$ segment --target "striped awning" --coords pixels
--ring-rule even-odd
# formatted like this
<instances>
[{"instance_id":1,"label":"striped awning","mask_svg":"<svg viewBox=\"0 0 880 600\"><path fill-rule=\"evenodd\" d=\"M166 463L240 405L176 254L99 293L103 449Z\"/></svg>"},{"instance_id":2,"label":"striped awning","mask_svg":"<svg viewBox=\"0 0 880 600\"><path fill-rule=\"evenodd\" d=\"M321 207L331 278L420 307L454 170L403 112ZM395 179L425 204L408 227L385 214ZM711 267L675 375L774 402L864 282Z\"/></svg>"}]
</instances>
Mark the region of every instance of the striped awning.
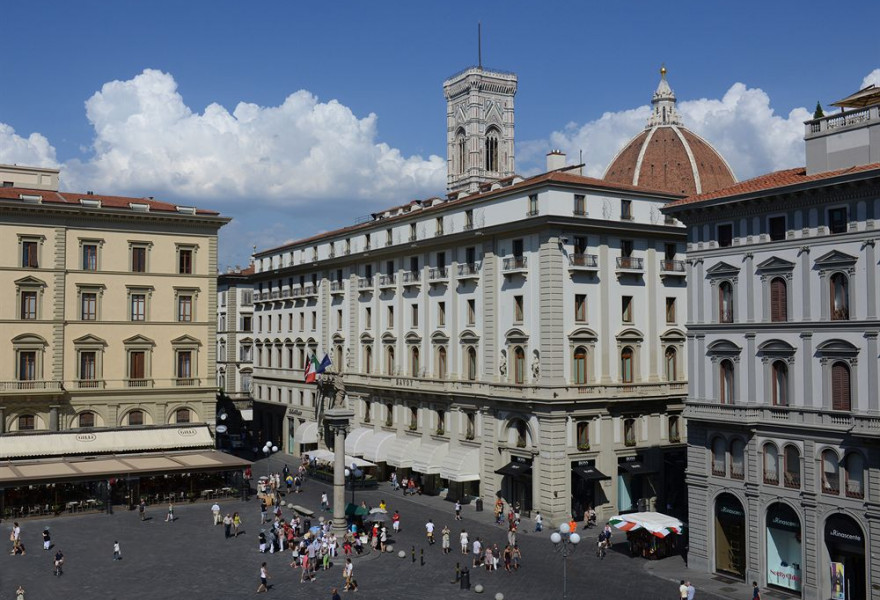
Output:
<instances>
[{"instance_id":1,"label":"striped awning","mask_svg":"<svg viewBox=\"0 0 880 600\"><path fill-rule=\"evenodd\" d=\"M450 450L443 460L439 473L441 478L454 482L480 481L480 477L479 448L465 447L457 447Z\"/></svg>"},{"instance_id":2,"label":"striped awning","mask_svg":"<svg viewBox=\"0 0 880 600\"><path fill-rule=\"evenodd\" d=\"M413 471L424 474L439 474L443 460L449 452L449 443L428 439L424 439L417 448L413 457L412 467Z\"/></svg>"},{"instance_id":3,"label":"striped awning","mask_svg":"<svg viewBox=\"0 0 880 600\"><path fill-rule=\"evenodd\" d=\"M411 468L413 465L413 460L415 453L421 442L421 438L406 436L394 439L389 446L386 457L386 462L390 465L401 468Z\"/></svg>"},{"instance_id":4,"label":"striped awning","mask_svg":"<svg viewBox=\"0 0 880 600\"><path fill-rule=\"evenodd\" d=\"M381 431L376 431L363 443L363 458L375 462L385 462L387 457L388 450L396 436L393 432Z\"/></svg>"},{"instance_id":5,"label":"striped awning","mask_svg":"<svg viewBox=\"0 0 880 600\"><path fill-rule=\"evenodd\" d=\"M366 428L361 427L353 429L346 437L345 442L345 453L355 456L362 456L366 440L373 434L373 428Z\"/></svg>"}]
</instances>

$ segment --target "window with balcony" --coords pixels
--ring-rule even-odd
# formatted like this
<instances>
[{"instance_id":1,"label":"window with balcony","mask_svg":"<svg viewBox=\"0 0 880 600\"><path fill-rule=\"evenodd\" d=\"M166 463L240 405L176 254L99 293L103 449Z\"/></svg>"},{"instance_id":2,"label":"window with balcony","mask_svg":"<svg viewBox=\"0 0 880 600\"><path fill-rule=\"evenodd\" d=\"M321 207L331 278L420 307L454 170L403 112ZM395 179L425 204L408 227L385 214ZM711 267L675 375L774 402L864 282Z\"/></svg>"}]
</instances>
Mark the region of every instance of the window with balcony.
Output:
<instances>
[{"instance_id":1,"label":"window with balcony","mask_svg":"<svg viewBox=\"0 0 880 600\"><path fill-rule=\"evenodd\" d=\"M437 358L438 370L437 377L440 379L445 379L448 371L447 352L445 347L440 346L437 351Z\"/></svg>"},{"instance_id":2,"label":"window with balcony","mask_svg":"<svg viewBox=\"0 0 880 600\"><path fill-rule=\"evenodd\" d=\"M189 350L178 350L176 353L176 369L175 374L178 380L178 384L193 384L192 380L194 376L193 352Z\"/></svg>"},{"instance_id":3,"label":"window with balcony","mask_svg":"<svg viewBox=\"0 0 880 600\"><path fill-rule=\"evenodd\" d=\"M514 323L523 323L524 313L523 296L518 295L513 297L514 303Z\"/></svg>"},{"instance_id":4,"label":"window with balcony","mask_svg":"<svg viewBox=\"0 0 880 600\"><path fill-rule=\"evenodd\" d=\"M82 270L89 271L98 271L98 243L85 243L81 245L82 253Z\"/></svg>"},{"instance_id":5,"label":"window with balcony","mask_svg":"<svg viewBox=\"0 0 880 600\"><path fill-rule=\"evenodd\" d=\"M713 476L726 477L727 473L726 459L727 453L727 447L726 440L720 436L713 439L711 459L712 463L711 468Z\"/></svg>"},{"instance_id":6,"label":"window with balcony","mask_svg":"<svg viewBox=\"0 0 880 600\"><path fill-rule=\"evenodd\" d=\"M128 378L130 387L144 387L141 384L146 382L147 376L147 352L143 350L133 350L128 352Z\"/></svg>"},{"instance_id":7,"label":"window with balcony","mask_svg":"<svg viewBox=\"0 0 880 600\"><path fill-rule=\"evenodd\" d=\"M670 416L668 420L668 433L669 441L673 443L681 442L681 418L677 416Z\"/></svg>"},{"instance_id":8,"label":"window with balcony","mask_svg":"<svg viewBox=\"0 0 880 600\"><path fill-rule=\"evenodd\" d=\"M414 406L409 408L410 416L409 430L416 430L418 427L418 408Z\"/></svg>"},{"instance_id":9,"label":"window with balcony","mask_svg":"<svg viewBox=\"0 0 880 600\"><path fill-rule=\"evenodd\" d=\"M623 323L633 323L633 296L622 296L622 305L621 319Z\"/></svg>"},{"instance_id":10,"label":"window with balcony","mask_svg":"<svg viewBox=\"0 0 880 600\"><path fill-rule=\"evenodd\" d=\"M626 446L635 446L637 442L636 420L631 418L629 419L625 419L623 423L624 429L624 442Z\"/></svg>"},{"instance_id":11,"label":"window with balcony","mask_svg":"<svg viewBox=\"0 0 880 600\"><path fill-rule=\"evenodd\" d=\"M865 460L861 453L853 451L846 456L845 462L846 480L846 496L852 498L864 499L865 491Z\"/></svg>"},{"instance_id":12,"label":"window with balcony","mask_svg":"<svg viewBox=\"0 0 880 600\"><path fill-rule=\"evenodd\" d=\"M628 384L633 382L634 376L634 353L632 347L626 347L621 351L620 358L620 378L622 383Z\"/></svg>"},{"instance_id":13,"label":"window with balcony","mask_svg":"<svg viewBox=\"0 0 880 600\"><path fill-rule=\"evenodd\" d=\"M838 455L834 451L829 449L822 452L822 481L821 490L823 494L839 495L840 491L840 472Z\"/></svg>"},{"instance_id":14,"label":"window with balcony","mask_svg":"<svg viewBox=\"0 0 880 600\"><path fill-rule=\"evenodd\" d=\"M446 415L445 411L441 410L437 410L435 414L436 424L436 435L445 435L446 431Z\"/></svg>"},{"instance_id":15,"label":"window with balcony","mask_svg":"<svg viewBox=\"0 0 880 600\"><path fill-rule=\"evenodd\" d=\"M576 429L576 441L577 449L583 451L590 449L589 422L587 421L577 422Z\"/></svg>"},{"instance_id":16,"label":"window with balcony","mask_svg":"<svg viewBox=\"0 0 880 600\"><path fill-rule=\"evenodd\" d=\"M731 478L742 480L745 478L745 444L743 440L736 438L730 443L730 474Z\"/></svg>"},{"instance_id":17,"label":"window with balcony","mask_svg":"<svg viewBox=\"0 0 880 600\"><path fill-rule=\"evenodd\" d=\"M785 279L781 277L776 277L771 280L770 285L770 310L772 322L784 322L788 320L787 310L788 306L787 291L787 284Z\"/></svg>"},{"instance_id":18,"label":"window with balcony","mask_svg":"<svg viewBox=\"0 0 880 600\"><path fill-rule=\"evenodd\" d=\"M772 485L778 485L779 481L778 473L779 461L778 451L775 445L768 443L763 446L763 480L765 484Z\"/></svg>"},{"instance_id":19,"label":"window with balcony","mask_svg":"<svg viewBox=\"0 0 880 600\"><path fill-rule=\"evenodd\" d=\"M829 280L830 286L831 320L849 320L849 282L847 276L839 272L833 274Z\"/></svg>"},{"instance_id":20,"label":"window with balcony","mask_svg":"<svg viewBox=\"0 0 880 600\"><path fill-rule=\"evenodd\" d=\"M574 307L575 309L575 322L580 323L584 323L587 321L586 300L586 294L576 294L575 297Z\"/></svg>"},{"instance_id":21,"label":"window with balcony","mask_svg":"<svg viewBox=\"0 0 880 600\"><path fill-rule=\"evenodd\" d=\"M830 233L835 234L845 233L847 231L848 221L847 207L837 207L828 209L828 224Z\"/></svg>"},{"instance_id":22,"label":"window with balcony","mask_svg":"<svg viewBox=\"0 0 880 600\"><path fill-rule=\"evenodd\" d=\"M726 359L721 361L719 368L720 372L720 397L719 399L721 404L733 404L735 391L734 384L734 365L732 361Z\"/></svg>"},{"instance_id":23,"label":"window with balcony","mask_svg":"<svg viewBox=\"0 0 880 600\"><path fill-rule=\"evenodd\" d=\"M678 381L677 362L677 350L671 346L665 350L665 364L666 380L670 382Z\"/></svg>"},{"instance_id":24,"label":"window with balcony","mask_svg":"<svg viewBox=\"0 0 880 600\"><path fill-rule=\"evenodd\" d=\"M793 445L787 445L784 449L784 487L798 489L801 485L801 462L800 453L797 447Z\"/></svg>"},{"instance_id":25,"label":"window with balcony","mask_svg":"<svg viewBox=\"0 0 880 600\"><path fill-rule=\"evenodd\" d=\"M97 371L97 351L81 351L79 354L79 387L84 388L97 387L98 372Z\"/></svg>"},{"instance_id":26,"label":"window with balcony","mask_svg":"<svg viewBox=\"0 0 880 600\"><path fill-rule=\"evenodd\" d=\"M849 365L843 361L836 361L831 368L831 384L832 410L847 411L851 410L851 376Z\"/></svg>"},{"instance_id":27,"label":"window with balcony","mask_svg":"<svg viewBox=\"0 0 880 600\"><path fill-rule=\"evenodd\" d=\"M472 412L468 412L464 414L466 418L465 435L465 440L474 440L476 431L476 415Z\"/></svg>"},{"instance_id":28,"label":"window with balcony","mask_svg":"<svg viewBox=\"0 0 880 600\"><path fill-rule=\"evenodd\" d=\"M395 352L394 347L389 345L386 349L385 358L386 358L385 371L386 375L395 375Z\"/></svg>"},{"instance_id":29,"label":"window with balcony","mask_svg":"<svg viewBox=\"0 0 880 600\"><path fill-rule=\"evenodd\" d=\"M418 347L413 347L410 351L410 376L415 378L420 376L420 355Z\"/></svg>"},{"instance_id":30,"label":"window with balcony","mask_svg":"<svg viewBox=\"0 0 880 600\"><path fill-rule=\"evenodd\" d=\"M587 361L588 359L586 347L580 346L574 350L573 359L573 380L576 385L584 385L588 382L587 367Z\"/></svg>"},{"instance_id":31,"label":"window with balcony","mask_svg":"<svg viewBox=\"0 0 880 600\"><path fill-rule=\"evenodd\" d=\"M18 352L17 381L35 381L39 378L38 373L38 352L33 350L22 350Z\"/></svg>"},{"instance_id":32,"label":"window with balcony","mask_svg":"<svg viewBox=\"0 0 880 600\"><path fill-rule=\"evenodd\" d=\"M518 346L515 347L513 352L514 358L514 382L517 384L524 384L526 376L525 372L526 370L525 353L522 347Z\"/></svg>"},{"instance_id":33,"label":"window with balcony","mask_svg":"<svg viewBox=\"0 0 880 600\"><path fill-rule=\"evenodd\" d=\"M364 347L364 372L367 374L372 374L372 347L368 345Z\"/></svg>"}]
</instances>

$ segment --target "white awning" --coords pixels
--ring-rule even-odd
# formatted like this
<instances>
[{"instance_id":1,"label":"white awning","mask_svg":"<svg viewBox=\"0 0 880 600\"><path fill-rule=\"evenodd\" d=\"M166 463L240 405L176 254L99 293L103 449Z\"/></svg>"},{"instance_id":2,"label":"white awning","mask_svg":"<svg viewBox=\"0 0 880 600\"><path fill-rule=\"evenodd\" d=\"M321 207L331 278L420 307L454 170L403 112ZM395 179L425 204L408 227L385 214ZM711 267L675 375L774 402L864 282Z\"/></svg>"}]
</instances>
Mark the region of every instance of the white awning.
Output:
<instances>
[{"instance_id":1,"label":"white awning","mask_svg":"<svg viewBox=\"0 0 880 600\"><path fill-rule=\"evenodd\" d=\"M345 452L348 454L361 456L363 453L364 443L373 433L373 428L356 428L346 436L345 443Z\"/></svg>"},{"instance_id":2,"label":"white awning","mask_svg":"<svg viewBox=\"0 0 880 600\"><path fill-rule=\"evenodd\" d=\"M332 451L321 449L313 450L307 452L310 458L314 458L316 461L331 464L335 464L335 453ZM350 456L346 454L344 459L346 467L350 467L353 463L357 468L374 467L377 465L369 461L363 459Z\"/></svg>"},{"instance_id":3,"label":"white awning","mask_svg":"<svg viewBox=\"0 0 880 600\"><path fill-rule=\"evenodd\" d=\"M450 450L444 459L440 468L440 477L453 482L457 482L480 481L480 473L479 448L463 447L458 447Z\"/></svg>"},{"instance_id":4,"label":"white awning","mask_svg":"<svg viewBox=\"0 0 880 600\"><path fill-rule=\"evenodd\" d=\"M253 421L253 411L252 407L247 409L241 409L240 412L243 421Z\"/></svg>"},{"instance_id":5,"label":"white awning","mask_svg":"<svg viewBox=\"0 0 880 600\"><path fill-rule=\"evenodd\" d=\"M145 451L214 448L214 440L207 424L193 424L184 426L179 425L136 428L125 428L109 430L51 432L8 434L0 437L0 459L6 459L30 457L88 455Z\"/></svg>"},{"instance_id":6,"label":"white awning","mask_svg":"<svg viewBox=\"0 0 880 600\"><path fill-rule=\"evenodd\" d=\"M413 471L424 474L439 474L443 460L449 452L449 443L425 438L417 449L413 457L412 467Z\"/></svg>"},{"instance_id":7,"label":"white awning","mask_svg":"<svg viewBox=\"0 0 880 600\"><path fill-rule=\"evenodd\" d=\"M407 468L412 467L413 462L413 458L417 449L420 444L421 438L408 436L404 437L395 438L390 444L387 451L386 462L390 465L401 468Z\"/></svg>"},{"instance_id":8,"label":"white awning","mask_svg":"<svg viewBox=\"0 0 880 600\"><path fill-rule=\"evenodd\" d=\"M396 437L393 432L381 431L376 431L363 443L363 457L368 460L376 462L386 462L388 448L390 447L391 443Z\"/></svg>"},{"instance_id":9,"label":"white awning","mask_svg":"<svg viewBox=\"0 0 880 600\"><path fill-rule=\"evenodd\" d=\"M317 434L318 430L318 426L316 422L307 422L299 426L299 428L295 430L294 435L295 443L300 445L305 444L318 444L318 439Z\"/></svg>"}]
</instances>

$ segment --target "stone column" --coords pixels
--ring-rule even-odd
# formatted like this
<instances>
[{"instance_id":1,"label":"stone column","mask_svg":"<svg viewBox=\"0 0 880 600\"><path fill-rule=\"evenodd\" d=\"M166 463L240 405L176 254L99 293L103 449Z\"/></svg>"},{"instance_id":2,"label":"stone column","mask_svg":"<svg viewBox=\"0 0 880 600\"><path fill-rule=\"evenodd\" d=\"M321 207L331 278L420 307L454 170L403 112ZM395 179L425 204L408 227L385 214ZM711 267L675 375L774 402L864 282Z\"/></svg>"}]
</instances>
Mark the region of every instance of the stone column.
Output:
<instances>
[{"instance_id":1,"label":"stone column","mask_svg":"<svg viewBox=\"0 0 880 600\"><path fill-rule=\"evenodd\" d=\"M354 415L354 411L347 409L328 409L325 413L324 422L333 434L334 468L333 499L333 530L340 540L346 531L345 504L345 438Z\"/></svg>"}]
</instances>

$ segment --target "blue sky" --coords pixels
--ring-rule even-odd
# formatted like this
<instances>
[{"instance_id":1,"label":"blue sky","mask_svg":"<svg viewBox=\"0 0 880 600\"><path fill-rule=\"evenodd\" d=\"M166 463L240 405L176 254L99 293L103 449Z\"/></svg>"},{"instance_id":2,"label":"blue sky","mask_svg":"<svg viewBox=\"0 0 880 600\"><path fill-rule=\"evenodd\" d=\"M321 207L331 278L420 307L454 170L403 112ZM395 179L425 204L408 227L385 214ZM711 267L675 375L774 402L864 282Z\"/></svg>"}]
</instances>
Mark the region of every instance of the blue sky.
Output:
<instances>
[{"instance_id":1,"label":"blue sky","mask_svg":"<svg viewBox=\"0 0 880 600\"><path fill-rule=\"evenodd\" d=\"M803 163L802 123L819 100L824 106L870 82L880 83L880 43L865 3L839 12L828 5L808 2L496 2L258 2L11 2L4 6L4 43L0 48L0 162L62 167L63 189L146 196L217 209L235 220L221 232L221 266L246 263L254 243L261 249L346 224L379 208L445 192L445 104L441 90L444 78L476 62L476 23L483 22L483 66L515 71L520 79L516 103L517 171L527 175L540 171L549 148L563 148L572 163L583 149L589 175L599 175L622 144L643 127L661 63L665 63L686 125L716 145L741 179Z\"/></svg>"}]
</instances>

